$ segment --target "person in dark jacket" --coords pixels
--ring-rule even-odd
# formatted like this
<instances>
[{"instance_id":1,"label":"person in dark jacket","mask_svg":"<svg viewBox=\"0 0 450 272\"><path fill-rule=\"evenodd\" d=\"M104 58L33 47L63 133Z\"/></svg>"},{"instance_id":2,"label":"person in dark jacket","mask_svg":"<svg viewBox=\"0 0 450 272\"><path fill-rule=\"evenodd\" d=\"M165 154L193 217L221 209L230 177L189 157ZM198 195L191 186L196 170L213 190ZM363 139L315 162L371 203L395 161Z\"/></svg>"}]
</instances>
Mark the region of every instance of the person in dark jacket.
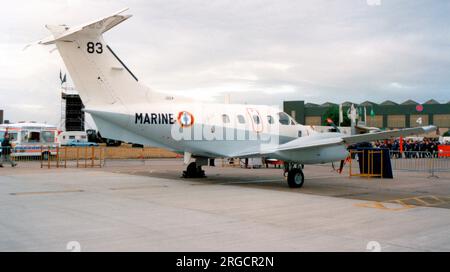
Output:
<instances>
[{"instance_id":1,"label":"person in dark jacket","mask_svg":"<svg viewBox=\"0 0 450 272\"><path fill-rule=\"evenodd\" d=\"M3 141L1 142L2 150L2 154L0 162L0 167L3 167L3 163L6 162L11 163L11 167L15 167L17 164L11 160L11 153L12 145L8 133L5 133Z\"/></svg>"}]
</instances>

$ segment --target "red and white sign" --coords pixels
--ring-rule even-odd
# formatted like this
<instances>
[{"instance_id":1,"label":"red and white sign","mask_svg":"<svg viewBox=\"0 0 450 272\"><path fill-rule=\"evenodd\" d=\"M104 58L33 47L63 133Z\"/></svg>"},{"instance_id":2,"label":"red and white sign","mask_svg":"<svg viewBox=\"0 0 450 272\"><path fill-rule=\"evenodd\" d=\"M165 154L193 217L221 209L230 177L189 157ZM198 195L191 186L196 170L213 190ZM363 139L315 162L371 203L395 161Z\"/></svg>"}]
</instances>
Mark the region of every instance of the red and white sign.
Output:
<instances>
[{"instance_id":1,"label":"red and white sign","mask_svg":"<svg viewBox=\"0 0 450 272\"><path fill-rule=\"evenodd\" d=\"M422 112L424 109L423 105L420 104L416 106L416 111L418 112Z\"/></svg>"}]
</instances>

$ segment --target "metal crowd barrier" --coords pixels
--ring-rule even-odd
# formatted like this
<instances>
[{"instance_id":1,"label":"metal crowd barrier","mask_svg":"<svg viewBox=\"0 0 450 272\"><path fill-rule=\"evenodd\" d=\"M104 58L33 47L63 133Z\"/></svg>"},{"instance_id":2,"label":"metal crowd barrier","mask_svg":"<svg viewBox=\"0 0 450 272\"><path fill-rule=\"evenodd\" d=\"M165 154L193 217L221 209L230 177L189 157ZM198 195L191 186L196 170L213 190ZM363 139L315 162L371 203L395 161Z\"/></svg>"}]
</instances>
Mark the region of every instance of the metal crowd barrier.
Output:
<instances>
[{"instance_id":1,"label":"metal crowd barrier","mask_svg":"<svg viewBox=\"0 0 450 272\"><path fill-rule=\"evenodd\" d=\"M430 177L438 177L436 173L450 172L450 152L436 152L414 151L405 151L403 152L390 150L390 154L392 170L395 171L418 172L428 173ZM381 175L373 175L374 154L368 153L369 158L364 158L364 154L362 151L350 150L350 154L348 159L349 165L349 176L373 177L377 177ZM364 169L365 164L362 164L363 169L359 169L359 163L354 163L355 160L359 161L360 159L368 161L367 167L370 169ZM360 174L360 170L363 174Z\"/></svg>"},{"instance_id":2,"label":"metal crowd barrier","mask_svg":"<svg viewBox=\"0 0 450 272\"><path fill-rule=\"evenodd\" d=\"M15 165L30 166L37 165L41 161L42 157L41 148L40 146L25 149L22 147L17 148L13 147L2 147L0 144L0 163L4 166L8 166L12 161ZM52 154L54 155L57 149L53 149ZM45 153L44 156L48 156Z\"/></svg>"},{"instance_id":3,"label":"metal crowd barrier","mask_svg":"<svg viewBox=\"0 0 450 272\"><path fill-rule=\"evenodd\" d=\"M430 174L430 177L436 177L436 173L441 172L450 172L450 152L437 152L415 151L406 151L402 152L396 151L391 151L391 159L393 170L416 172L426 172Z\"/></svg>"}]
</instances>

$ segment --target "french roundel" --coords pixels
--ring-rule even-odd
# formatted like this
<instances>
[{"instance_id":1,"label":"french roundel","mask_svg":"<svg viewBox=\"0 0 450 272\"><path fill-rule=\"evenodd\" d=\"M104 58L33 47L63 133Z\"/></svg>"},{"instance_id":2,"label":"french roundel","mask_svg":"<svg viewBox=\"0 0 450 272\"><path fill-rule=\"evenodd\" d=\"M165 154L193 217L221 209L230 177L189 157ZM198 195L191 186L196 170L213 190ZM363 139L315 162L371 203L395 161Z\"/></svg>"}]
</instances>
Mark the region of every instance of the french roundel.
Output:
<instances>
[{"instance_id":1,"label":"french roundel","mask_svg":"<svg viewBox=\"0 0 450 272\"><path fill-rule=\"evenodd\" d=\"M179 112L177 119L181 127L189 127L193 125L194 121L194 116L190 113L186 111L181 111L183 112Z\"/></svg>"}]
</instances>

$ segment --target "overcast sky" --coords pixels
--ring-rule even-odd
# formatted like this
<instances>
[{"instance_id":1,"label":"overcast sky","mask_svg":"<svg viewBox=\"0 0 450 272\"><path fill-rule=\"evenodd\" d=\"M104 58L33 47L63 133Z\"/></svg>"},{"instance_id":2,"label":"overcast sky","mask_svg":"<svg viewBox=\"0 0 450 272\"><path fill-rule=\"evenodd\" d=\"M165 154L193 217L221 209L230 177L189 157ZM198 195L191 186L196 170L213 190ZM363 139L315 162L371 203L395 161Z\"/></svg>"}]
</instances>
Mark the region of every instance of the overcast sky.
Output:
<instances>
[{"instance_id":1,"label":"overcast sky","mask_svg":"<svg viewBox=\"0 0 450 272\"><path fill-rule=\"evenodd\" d=\"M0 29L0 108L5 110L5 119L44 121L58 125L60 116L59 70L65 68L57 51L48 53L53 47L33 47L23 52L24 45L49 35L44 24L80 24L128 7L132 18L105 34L107 42L140 80L155 90L222 102L224 95L230 94L233 103L281 104L283 100L304 100L315 103L371 100L381 102L388 99L400 102L410 98L421 103L431 98L447 103L450 99L450 1L372 0L257 1L193 0L132 0L128 1L40 0L3 2Z\"/></svg>"}]
</instances>

